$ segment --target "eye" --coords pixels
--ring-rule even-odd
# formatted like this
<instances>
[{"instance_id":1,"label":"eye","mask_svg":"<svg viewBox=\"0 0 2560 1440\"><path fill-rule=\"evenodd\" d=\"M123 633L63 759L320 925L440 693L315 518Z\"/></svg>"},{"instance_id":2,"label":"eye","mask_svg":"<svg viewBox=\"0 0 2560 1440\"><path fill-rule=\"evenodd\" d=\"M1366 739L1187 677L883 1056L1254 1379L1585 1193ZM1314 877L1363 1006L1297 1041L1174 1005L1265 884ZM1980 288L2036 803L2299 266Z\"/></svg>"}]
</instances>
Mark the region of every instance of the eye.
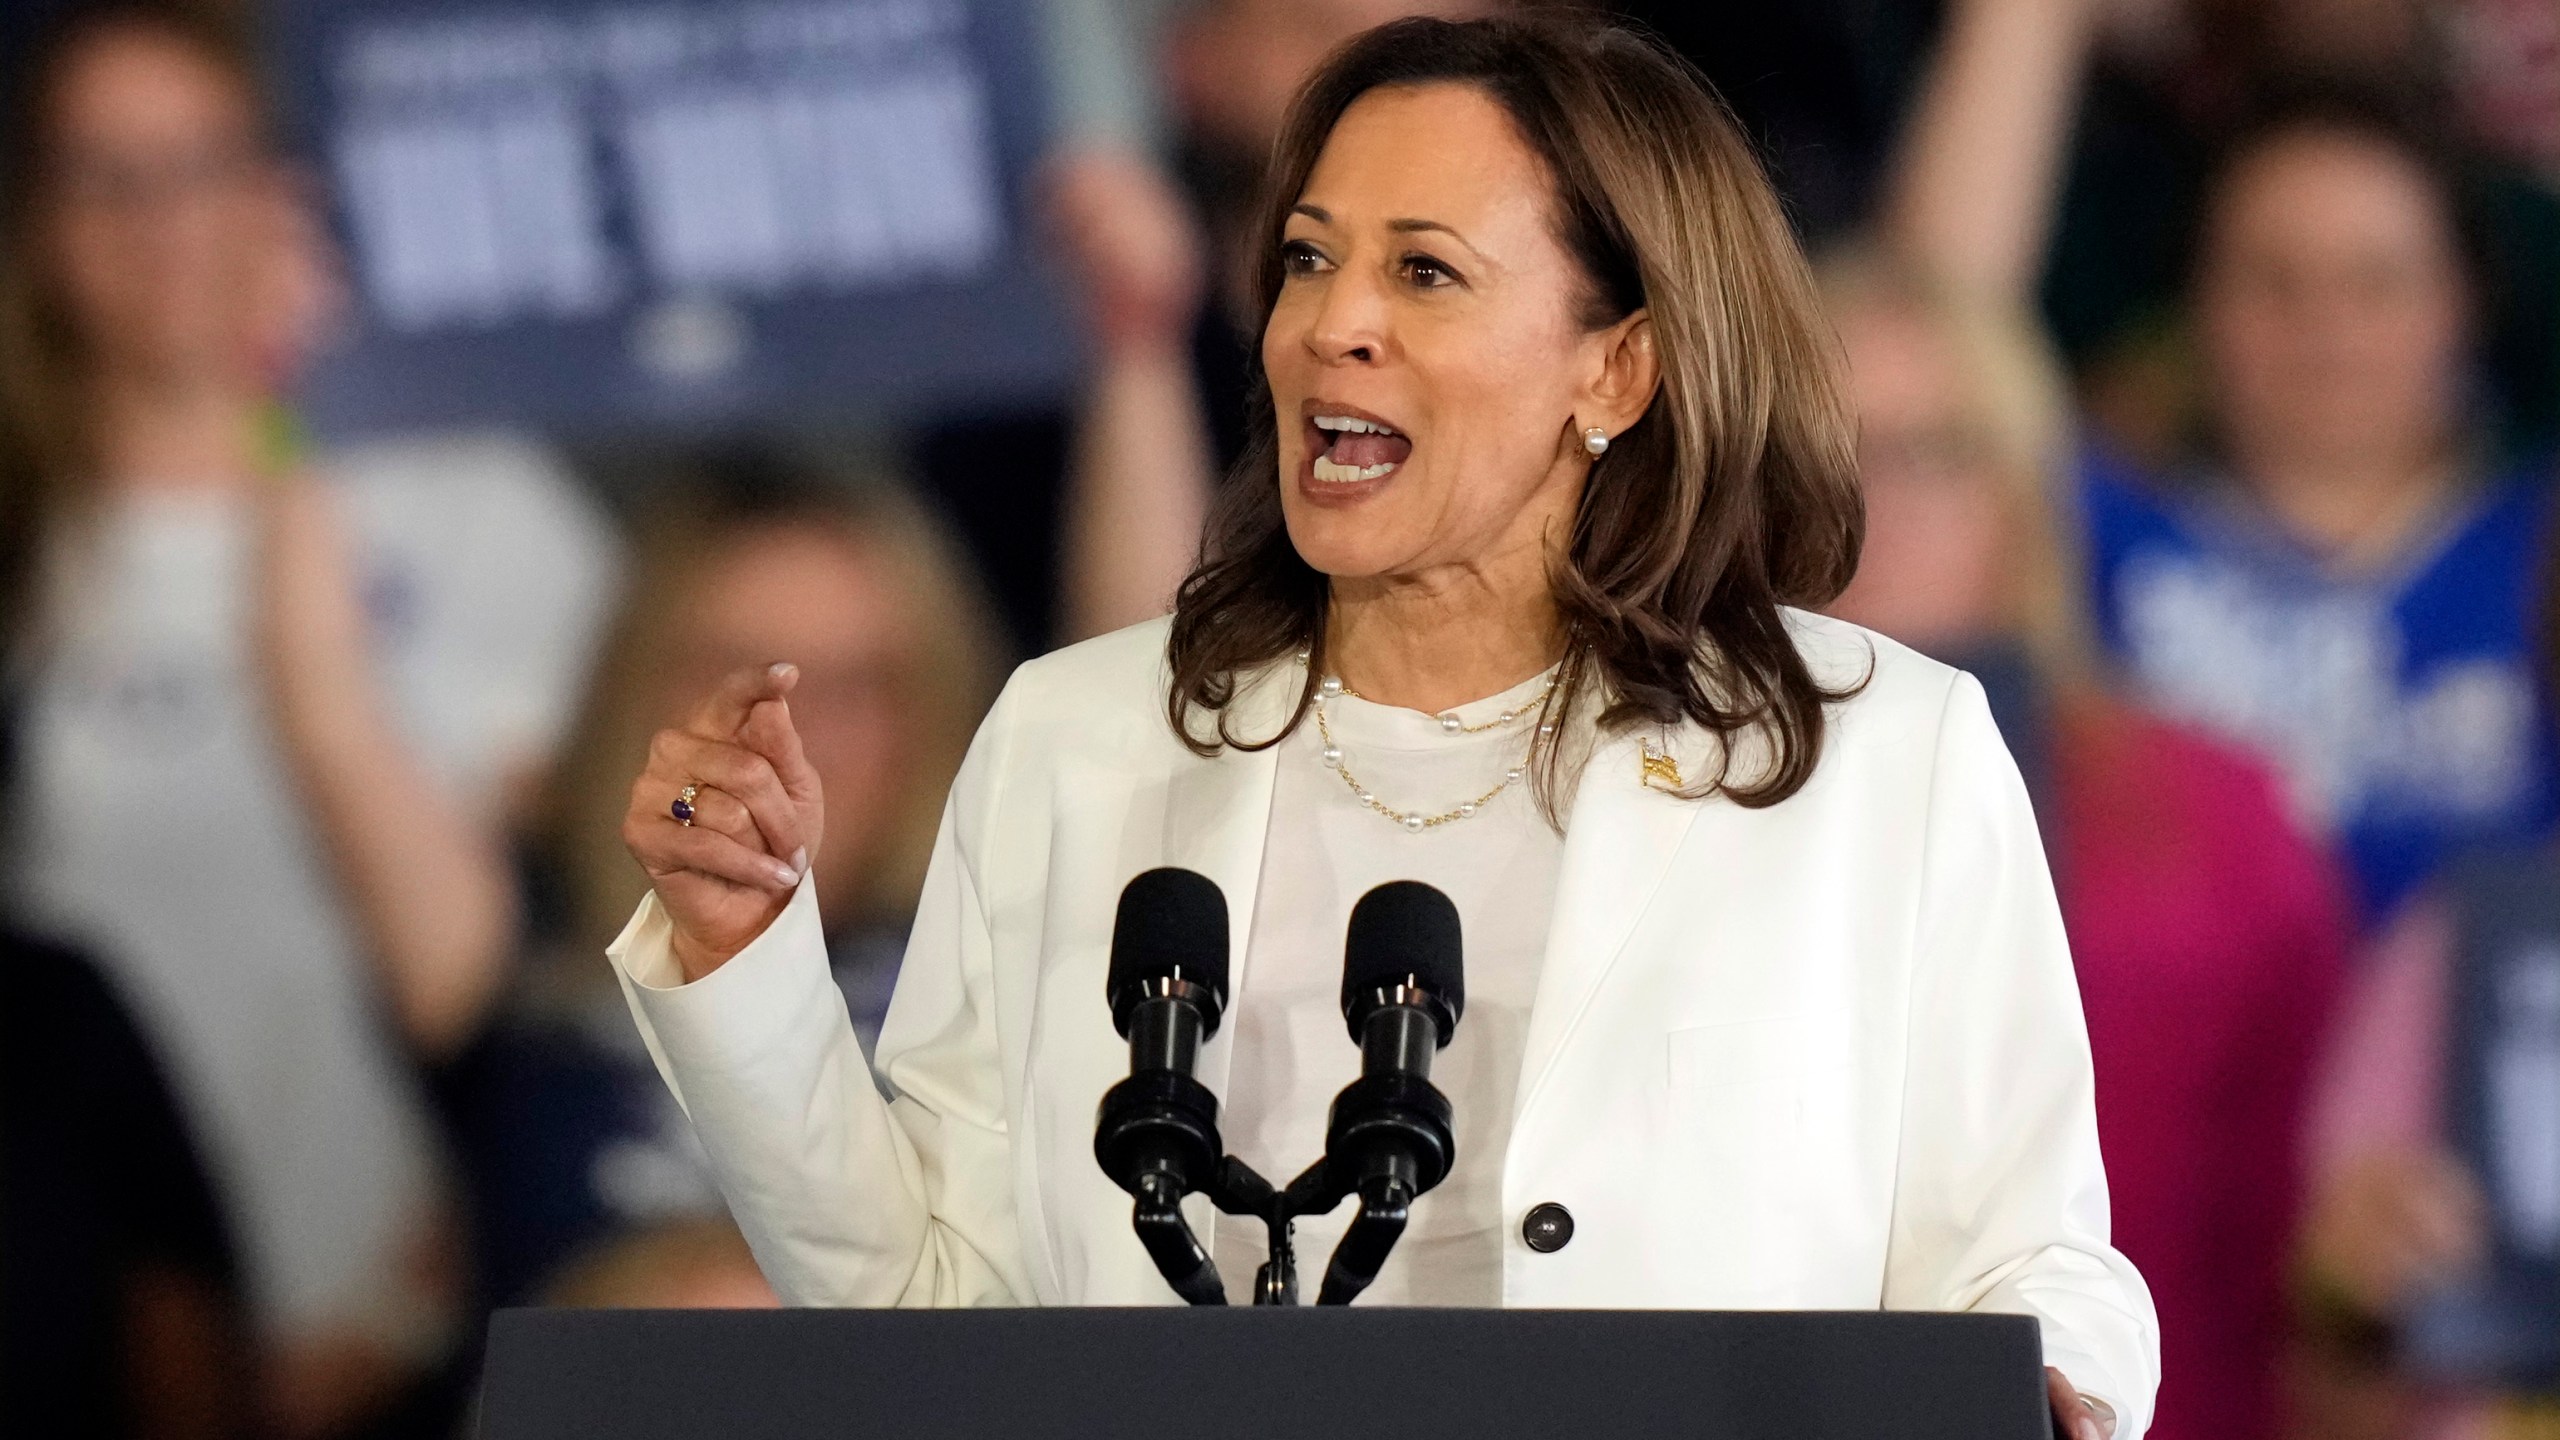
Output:
<instances>
[{"instance_id":1,"label":"eye","mask_svg":"<svg viewBox=\"0 0 2560 1440\"><path fill-rule=\"evenodd\" d=\"M1305 240L1288 240L1282 244L1280 252L1281 267L1284 275L1299 276L1317 273L1326 265L1325 257L1312 243Z\"/></svg>"},{"instance_id":2,"label":"eye","mask_svg":"<svg viewBox=\"0 0 2560 1440\"><path fill-rule=\"evenodd\" d=\"M1399 260L1400 271L1409 282L1419 289L1436 289L1462 283L1462 279L1455 270L1439 259L1426 253L1412 251Z\"/></svg>"}]
</instances>

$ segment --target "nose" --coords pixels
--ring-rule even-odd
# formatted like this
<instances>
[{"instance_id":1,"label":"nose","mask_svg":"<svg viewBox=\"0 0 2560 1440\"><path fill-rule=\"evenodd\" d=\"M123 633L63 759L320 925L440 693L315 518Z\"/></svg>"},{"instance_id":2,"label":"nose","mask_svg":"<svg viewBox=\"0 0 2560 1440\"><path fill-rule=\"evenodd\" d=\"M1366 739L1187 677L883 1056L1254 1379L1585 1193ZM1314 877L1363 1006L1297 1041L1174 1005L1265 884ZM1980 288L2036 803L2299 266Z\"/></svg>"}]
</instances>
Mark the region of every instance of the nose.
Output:
<instances>
[{"instance_id":1,"label":"nose","mask_svg":"<svg viewBox=\"0 0 2560 1440\"><path fill-rule=\"evenodd\" d=\"M1386 306L1376 284L1348 267L1327 278L1303 339L1309 353L1322 364L1375 364L1386 355L1388 338Z\"/></svg>"}]
</instances>

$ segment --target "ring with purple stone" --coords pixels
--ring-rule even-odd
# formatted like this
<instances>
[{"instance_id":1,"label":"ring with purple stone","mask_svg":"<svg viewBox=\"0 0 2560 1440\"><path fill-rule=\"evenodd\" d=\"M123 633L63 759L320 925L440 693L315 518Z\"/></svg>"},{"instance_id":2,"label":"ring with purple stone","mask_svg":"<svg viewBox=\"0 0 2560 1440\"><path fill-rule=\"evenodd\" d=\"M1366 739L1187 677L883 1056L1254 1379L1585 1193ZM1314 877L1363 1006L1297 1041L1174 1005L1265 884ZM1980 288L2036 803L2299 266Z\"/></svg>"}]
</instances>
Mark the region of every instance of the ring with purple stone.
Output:
<instances>
[{"instance_id":1,"label":"ring with purple stone","mask_svg":"<svg viewBox=\"0 0 2560 1440\"><path fill-rule=\"evenodd\" d=\"M689 828L694 824L696 816L695 800L699 793L698 785L688 784L681 791L670 807L671 816L681 825Z\"/></svg>"}]
</instances>

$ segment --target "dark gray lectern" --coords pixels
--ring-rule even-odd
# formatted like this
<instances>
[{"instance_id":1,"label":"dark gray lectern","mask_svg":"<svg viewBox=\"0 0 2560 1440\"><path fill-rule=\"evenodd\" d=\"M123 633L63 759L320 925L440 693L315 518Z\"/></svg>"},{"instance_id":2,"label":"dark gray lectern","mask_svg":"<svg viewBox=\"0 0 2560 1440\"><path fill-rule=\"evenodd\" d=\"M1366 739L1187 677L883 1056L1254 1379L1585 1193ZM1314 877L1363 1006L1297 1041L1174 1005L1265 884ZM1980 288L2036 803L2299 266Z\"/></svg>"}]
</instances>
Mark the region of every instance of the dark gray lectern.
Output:
<instances>
[{"instance_id":1,"label":"dark gray lectern","mask_svg":"<svg viewBox=\"0 0 2560 1440\"><path fill-rule=\"evenodd\" d=\"M2024 1317L1932 1314L1240 1309L689 1312L502 1311L491 1324L481 1440L1065 1440L1133 1436L1243 1440L1341 1436L1375 1440L1521 1440L1598 1435L1620 1440L2050 1440L2036 1326Z\"/></svg>"}]
</instances>

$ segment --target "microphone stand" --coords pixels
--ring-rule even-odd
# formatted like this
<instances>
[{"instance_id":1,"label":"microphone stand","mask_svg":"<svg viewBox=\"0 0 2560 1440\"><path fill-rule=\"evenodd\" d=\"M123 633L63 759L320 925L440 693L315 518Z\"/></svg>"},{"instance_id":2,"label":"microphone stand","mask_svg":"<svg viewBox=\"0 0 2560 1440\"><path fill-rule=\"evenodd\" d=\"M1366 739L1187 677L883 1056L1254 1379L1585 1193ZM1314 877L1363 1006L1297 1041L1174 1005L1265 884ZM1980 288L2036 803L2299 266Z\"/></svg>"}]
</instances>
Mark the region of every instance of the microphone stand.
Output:
<instances>
[{"instance_id":1,"label":"microphone stand","mask_svg":"<svg viewBox=\"0 0 2560 1440\"><path fill-rule=\"evenodd\" d=\"M1295 1218L1328 1213L1356 1193L1361 1205L1329 1261L1317 1303L1329 1306L1347 1305L1373 1282L1406 1228L1418 1188L1401 1165L1352 1186L1347 1167L1330 1154L1314 1162L1284 1189L1277 1188L1232 1154L1224 1157L1208 1195L1221 1213L1262 1220L1268 1235L1268 1259L1257 1271L1252 1305L1293 1307L1301 1303L1293 1236ZM1193 1260L1197 1245L1186 1225L1179 1232L1192 1249L1159 1252L1141 1206L1140 1234L1170 1284L1194 1304L1225 1304L1222 1287L1217 1299L1195 1299L1182 1277L1205 1273Z\"/></svg>"},{"instance_id":2,"label":"microphone stand","mask_svg":"<svg viewBox=\"0 0 2560 1440\"><path fill-rule=\"evenodd\" d=\"M1232 1155L1223 1157L1215 1185L1209 1192L1214 1205L1224 1213L1262 1219L1268 1234L1268 1259L1257 1271L1252 1303L1257 1306L1293 1306L1299 1304L1292 1231L1295 1212L1289 1206L1289 1192L1278 1190L1246 1164Z\"/></svg>"},{"instance_id":3,"label":"microphone stand","mask_svg":"<svg viewBox=\"0 0 2560 1440\"><path fill-rule=\"evenodd\" d=\"M1178 1295L1191 1305L1224 1306L1228 1300L1213 1261L1179 1209L1181 1194L1172 1178L1159 1173L1140 1177L1140 1191L1134 1198L1132 1225L1157 1268Z\"/></svg>"},{"instance_id":4,"label":"microphone stand","mask_svg":"<svg viewBox=\"0 0 2560 1440\"><path fill-rule=\"evenodd\" d=\"M1292 1234L1295 1216L1332 1209L1338 1196L1315 1201L1326 1167L1320 1160L1286 1190L1277 1189L1239 1158L1226 1154L1203 1192L1222 1213L1261 1219L1269 1233L1269 1258L1258 1270L1252 1304L1294 1306L1300 1303ZM1151 1171L1138 1176L1132 1215L1132 1227L1161 1275L1182 1299L1193 1306L1223 1306L1229 1302L1216 1267L1179 1207L1183 1194L1180 1182L1169 1172Z\"/></svg>"},{"instance_id":5,"label":"microphone stand","mask_svg":"<svg viewBox=\"0 0 2560 1440\"><path fill-rule=\"evenodd\" d=\"M1337 1246L1329 1262L1317 1304L1330 1306L1347 1305L1373 1282L1408 1224L1413 1191L1401 1181L1381 1177L1361 1186L1360 1209Z\"/></svg>"},{"instance_id":6,"label":"microphone stand","mask_svg":"<svg viewBox=\"0 0 2560 1440\"><path fill-rule=\"evenodd\" d=\"M1221 1213L1262 1220L1268 1235L1268 1259L1258 1268L1251 1303L1257 1306L1298 1306L1301 1302L1294 1245L1294 1220L1301 1216L1329 1213L1351 1192L1337 1182L1343 1168L1322 1157L1283 1188L1276 1187L1238 1157L1226 1155L1206 1193ZM1228 1301L1214 1267L1177 1207L1180 1197L1167 1192L1140 1196L1132 1221L1153 1262L1178 1294L1192 1305L1222 1305ZM1372 1282L1405 1227L1412 1195L1410 1189L1373 1187L1382 1192L1373 1199L1364 1193L1362 1207L1329 1264L1319 1304L1343 1305Z\"/></svg>"}]
</instances>

